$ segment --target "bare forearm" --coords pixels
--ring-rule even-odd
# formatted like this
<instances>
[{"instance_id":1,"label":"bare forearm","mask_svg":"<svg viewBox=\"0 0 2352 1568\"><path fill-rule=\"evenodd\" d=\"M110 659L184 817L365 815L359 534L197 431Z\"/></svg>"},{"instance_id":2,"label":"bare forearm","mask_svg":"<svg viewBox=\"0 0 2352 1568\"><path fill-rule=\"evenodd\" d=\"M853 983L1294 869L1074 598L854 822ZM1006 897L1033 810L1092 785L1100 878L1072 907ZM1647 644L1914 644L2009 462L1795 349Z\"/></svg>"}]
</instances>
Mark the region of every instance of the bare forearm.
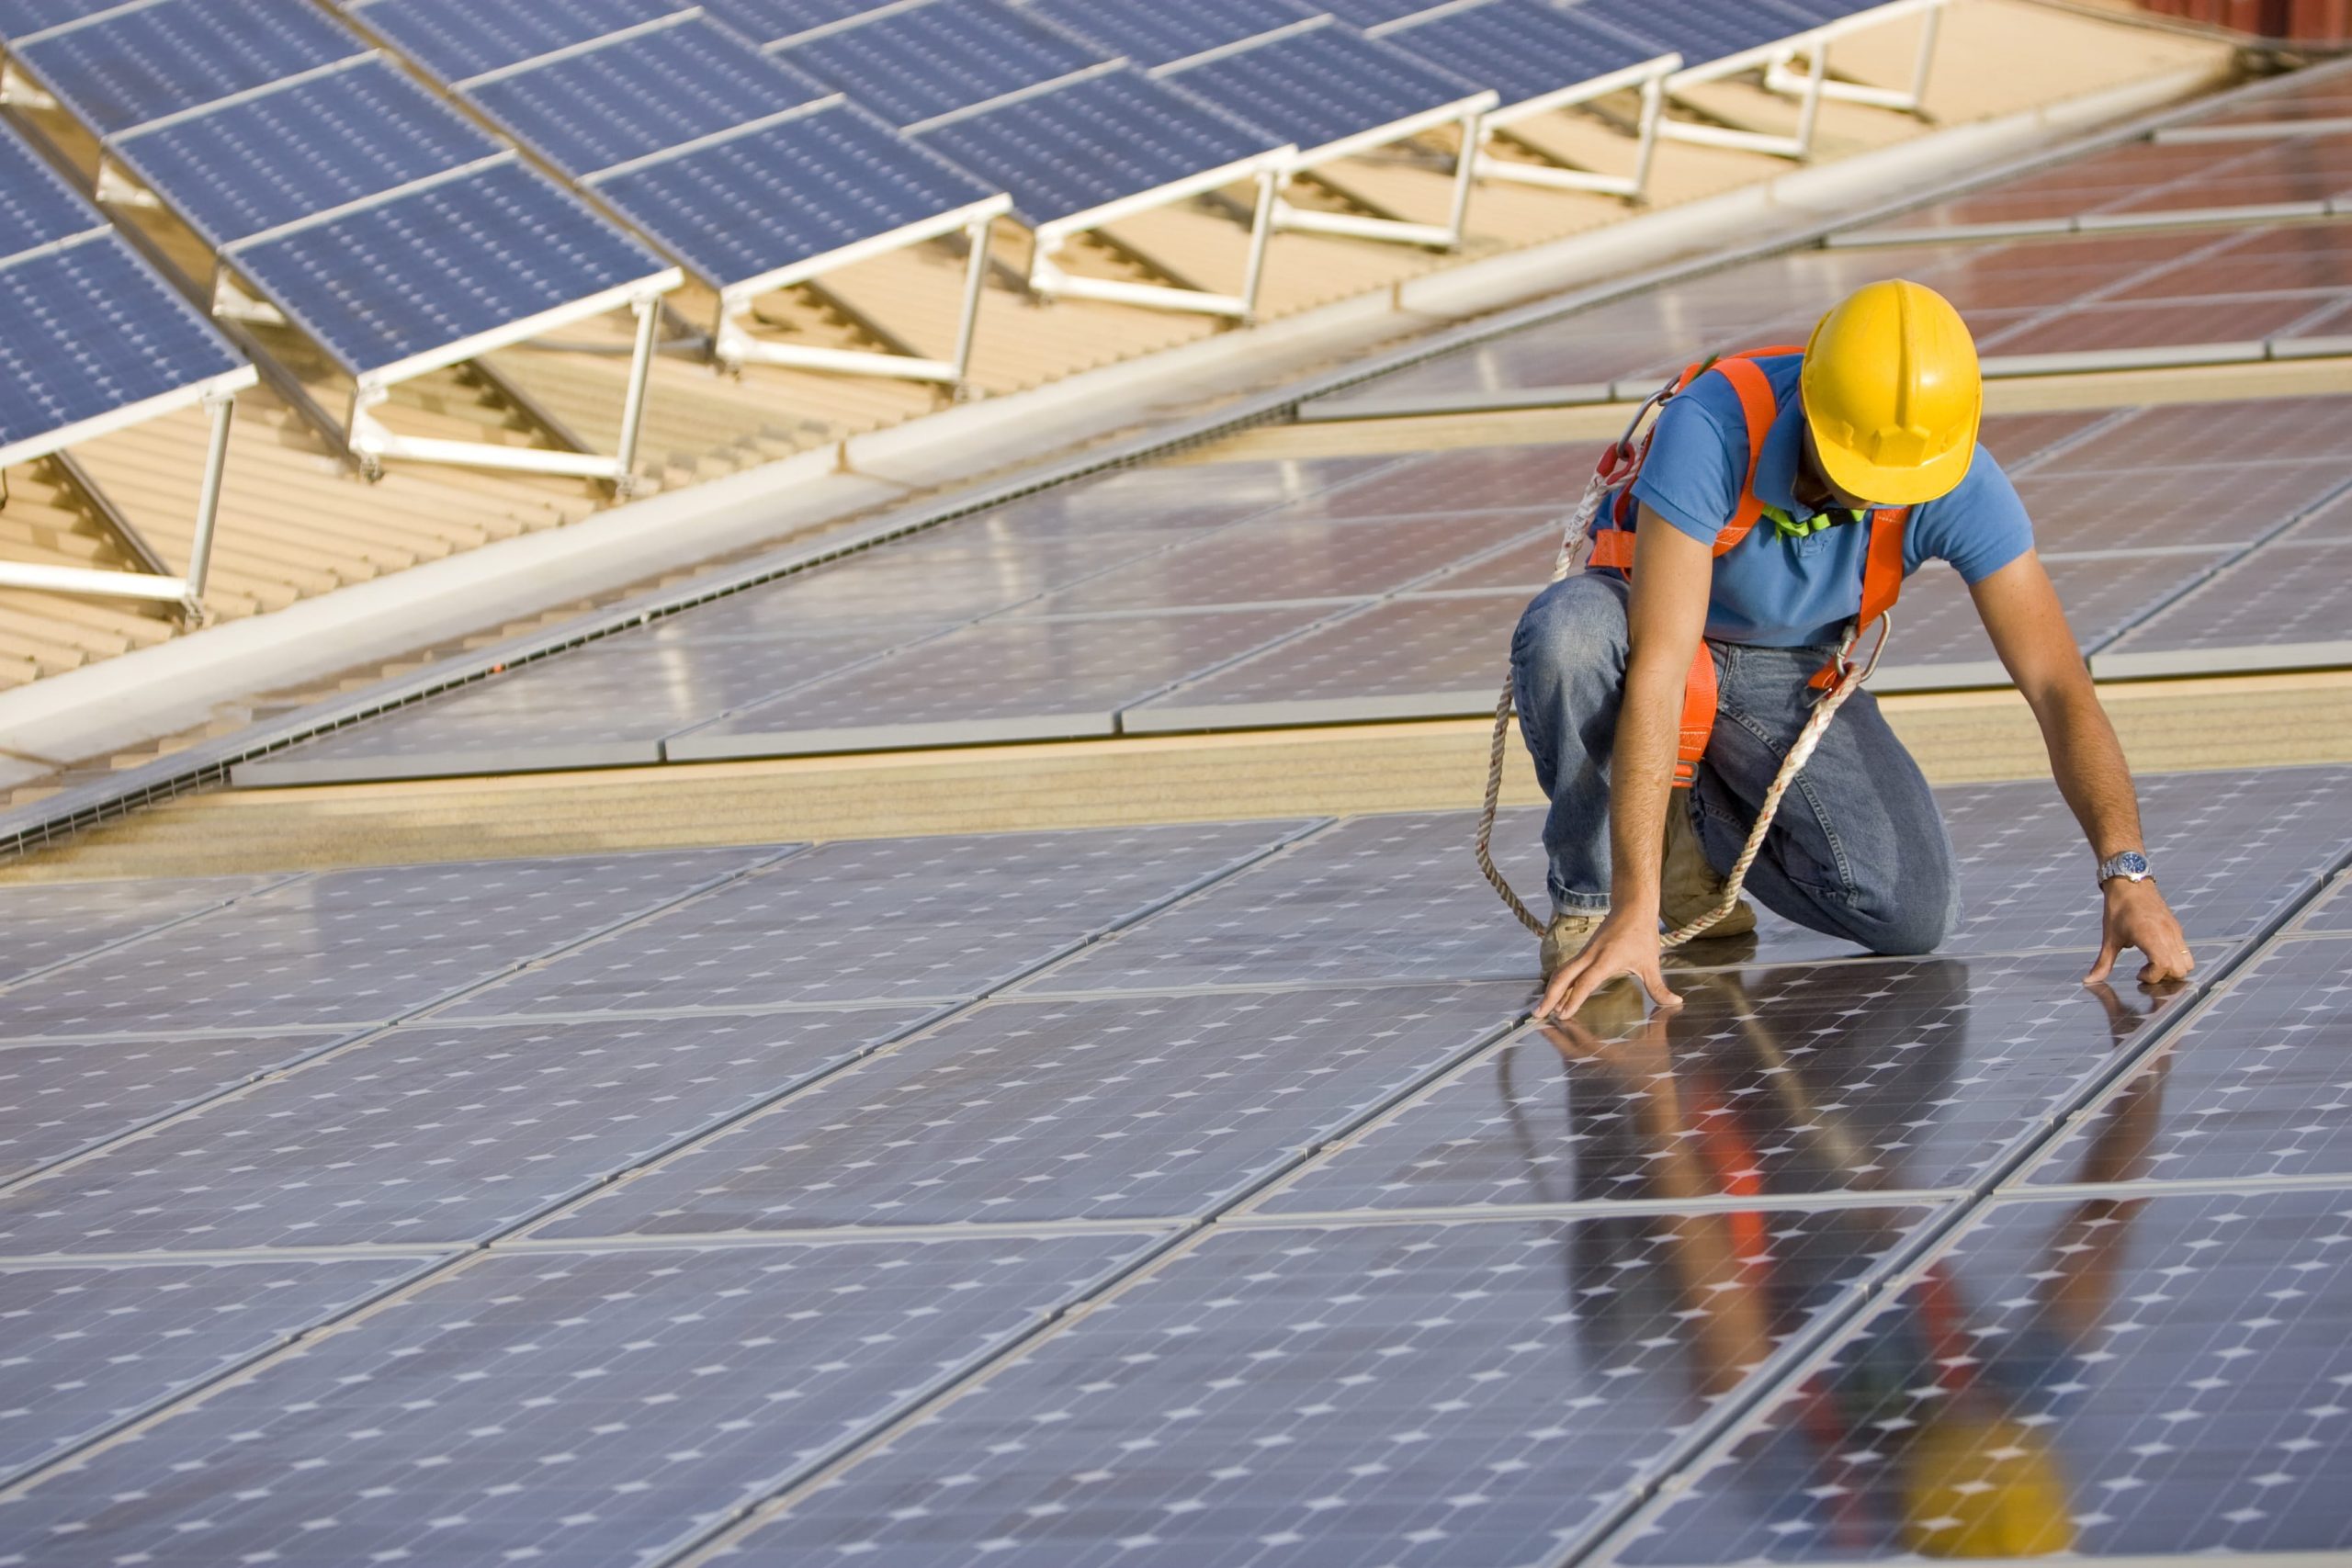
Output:
<instances>
[{"instance_id":1,"label":"bare forearm","mask_svg":"<svg viewBox=\"0 0 2352 1568\"><path fill-rule=\"evenodd\" d=\"M1675 761L1682 673L1645 662L1637 656L1628 673L1611 761L1611 908L1622 910L1655 910L1659 903L1665 823Z\"/></svg>"},{"instance_id":2,"label":"bare forearm","mask_svg":"<svg viewBox=\"0 0 2352 1568\"><path fill-rule=\"evenodd\" d=\"M2034 706L2060 790L2098 858L2103 860L2126 850L2144 848L2134 786L2117 736L2086 676L2038 697Z\"/></svg>"}]
</instances>

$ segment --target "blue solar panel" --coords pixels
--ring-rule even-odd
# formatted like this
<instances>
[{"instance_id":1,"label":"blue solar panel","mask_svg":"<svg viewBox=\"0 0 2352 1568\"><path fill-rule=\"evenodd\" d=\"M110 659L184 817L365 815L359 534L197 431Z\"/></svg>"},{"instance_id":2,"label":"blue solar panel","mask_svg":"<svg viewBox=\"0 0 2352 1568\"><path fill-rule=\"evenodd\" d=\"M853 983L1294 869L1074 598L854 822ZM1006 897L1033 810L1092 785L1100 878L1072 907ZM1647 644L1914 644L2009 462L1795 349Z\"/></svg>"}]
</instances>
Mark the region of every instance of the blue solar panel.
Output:
<instances>
[{"instance_id":1,"label":"blue solar panel","mask_svg":"<svg viewBox=\"0 0 2352 1568\"><path fill-rule=\"evenodd\" d=\"M1631 33L1600 18L1590 7L1551 4L1546 0L1495 0L1489 4L1444 12L1382 36L1424 61L1496 89L1504 107L1527 102L1645 62L1672 51L1657 39Z\"/></svg>"},{"instance_id":2,"label":"blue solar panel","mask_svg":"<svg viewBox=\"0 0 2352 1568\"><path fill-rule=\"evenodd\" d=\"M1675 0L1671 6L1660 6L1657 0L1577 0L1577 9L1591 19L1603 22L1634 37L1657 41L1653 53L1680 52L1686 65L1704 64L1790 38L1818 26L1818 19L1781 0Z\"/></svg>"},{"instance_id":3,"label":"blue solar panel","mask_svg":"<svg viewBox=\"0 0 2352 1568\"><path fill-rule=\"evenodd\" d=\"M106 225L107 220L28 145L13 134L0 130L0 258Z\"/></svg>"},{"instance_id":4,"label":"blue solar panel","mask_svg":"<svg viewBox=\"0 0 2352 1568\"><path fill-rule=\"evenodd\" d=\"M1148 70L1316 17L1324 11L1304 0L1190 0L1182 6L1135 5L1126 0L1018 0L1023 9Z\"/></svg>"},{"instance_id":5,"label":"blue solar panel","mask_svg":"<svg viewBox=\"0 0 2352 1568\"><path fill-rule=\"evenodd\" d=\"M598 182L597 194L705 278L721 287L745 282L853 243L970 205L996 194L995 188L899 138L889 127L852 106L837 104Z\"/></svg>"},{"instance_id":6,"label":"blue solar panel","mask_svg":"<svg viewBox=\"0 0 2352 1568\"><path fill-rule=\"evenodd\" d=\"M288 5L282 0L163 0L93 21L23 46L18 55L84 123L103 136L364 52L361 41L333 18L309 6Z\"/></svg>"},{"instance_id":7,"label":"blue solar panel","mask_svg":"<svg viewBox=\"0 0 2352 1568\"><path fill-rule=\"evenodd\" d=\"M838 24L899 2L897 0L706 0L705 11L763 46L775 44L819 28Z\"/></svg>"},{"instance_id":8,"label":"blue solar panel","mask_svg":"<svg viewBox=\"0 0 2352 1568\"><path fill-rule=\"evenodd\" d=\"M1322 8L1352 25L1361 28L1372 28L1449 4L1451 0L1326 0Z\"/></svg>"},{"instance_id":9,"label":"blue solar panel","mask_svg":"<svg viewBox=\"0 0 2352 1568\"><path fill-rule=\"evenodd\" d=\"M124 0L0 0L0 37L18 38L120 6Z\"/></svg>"},{"instance_id":10,"label":"blue solar panel","mask_svg":"<svg viewBox=\"0 0 2352 1568\"><path fill-rule=\"evenodd\" d=\"M259 243L237 252L234 263L349 373L383 368L663 271L661 261L570 196L519 163L505 163Z\"/></svg>"},{"instance_id":11,"label":"blue solar panel","mask_svg":"<svg viewBox=\"0 0 2352 1568\"><path fill-rule=\"evenodd\" d=\"M687 0L343 0L344 9L356 20L378 32L442 79L453 82L512 64L683 10Z\"/></svg>"},{"instance_id":12,"label":"blue solar panel","mask_svg":"<svg viewBox=\"0 0 2352 1568\"><path fill-rule=\"evenodd\" d=\"M0 446L24 441L231 373L243 364L207 320L161 281L118 236L109 233L0 268Z\"/></svg>"},{"instance_id":13,"label":"blue solar panel","mask_svg":"<svg viewBox=\"0 0 2352 1568\"><path fill-rule=\"evenodd\" d=\"M831 95L827 86L749 47L743 39L708 22L697 19L628 37L469 88L468 96L518 137L570 173L582 175L805 105Z\"/></svg>"},{"instance_id":14,"label":"blue solar panel","mask_svg":"<svg viewBox=\"0 0 2352 1568\"><path fill-rule=\"evenodd\" d=\"M1282 144L1275 137L1246 126L1167 83L1151 80L1130 68L1094 76L925 129L915 138L1011 194L1022 220L1033 225L1068 219L1272 150Z\"/></svg>"},{"instance_id":15,"label":"blue solar panel","mask_svg":"<svg viewBox=\"0 0 2352 1568\"><path fill-rule=\"evenodd\" d=\"M216 248L317 212L359 200L497 153L501 145L388 63L377 60L122 138L117 153L144 182L167 194L175 209Z\"/></svg>"},{"instance_id":16,"label":"blue solar panel","mask_svg":"<svg viewBox=\"0 0 2352 1568\"><path fill-rule=\"evenodd\" d=\"M1166 77L1219 107L1304 149L1313 149L1455 104L1481 91L1470 82L1420 63L1411 53L1338 24L1282 36L1170 72Z\"/></svg>"},{"instance_id":17,"label":"blue solar panel","mask_svg":"<svg viewBox=\"0 0 2352 1568\"><path fill-rule=\"evenodd\" d=\"M994 0L932 0L909 10L888 13L781 51L784 58L845 93L894 125L904 127L1057 78L1102 62L1108 56Z\"/></svg>"}]
</instances>

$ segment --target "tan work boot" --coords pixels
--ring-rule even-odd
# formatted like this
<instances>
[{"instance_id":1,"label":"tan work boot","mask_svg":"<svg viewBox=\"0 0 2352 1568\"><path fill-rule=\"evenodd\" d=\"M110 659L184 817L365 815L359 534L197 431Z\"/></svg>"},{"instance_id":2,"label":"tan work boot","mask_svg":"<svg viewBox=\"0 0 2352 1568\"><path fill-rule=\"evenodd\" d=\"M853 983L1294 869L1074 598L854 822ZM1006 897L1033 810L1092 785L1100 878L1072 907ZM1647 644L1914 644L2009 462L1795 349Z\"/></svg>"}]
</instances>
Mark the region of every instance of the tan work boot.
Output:
<instances>
[{"instance_id":1,"label":"tan work boot","mask_svg":"<svg viewBox=\"0 0 2352 1568\"><path fill-rule=\"evenodd\" d=\"M1606 918L1607 910L1557 912L1552 919L1542 940L1540 955L1543 978L1547 983L1562 965L1578 953L1589 942Z\"/></svg>"},{"instance_id":2,"label":"tan work boot","mask_svg":"<svg viewBox=\"0 0 2352 1568\"><path fill-rule=\"evenodd\" d=\"M1677 797L1668 805L1661 887L1661 911L1668 929L1676 930L1705 914L1721 903L1728 880L1715 872L1707 861L1690 821L1685 803ZM1743 897L1723 919L1705 930L1700 940L1747 935L1755 931L1756 916L1752 904Z\"/></svg>"}]
</instances>

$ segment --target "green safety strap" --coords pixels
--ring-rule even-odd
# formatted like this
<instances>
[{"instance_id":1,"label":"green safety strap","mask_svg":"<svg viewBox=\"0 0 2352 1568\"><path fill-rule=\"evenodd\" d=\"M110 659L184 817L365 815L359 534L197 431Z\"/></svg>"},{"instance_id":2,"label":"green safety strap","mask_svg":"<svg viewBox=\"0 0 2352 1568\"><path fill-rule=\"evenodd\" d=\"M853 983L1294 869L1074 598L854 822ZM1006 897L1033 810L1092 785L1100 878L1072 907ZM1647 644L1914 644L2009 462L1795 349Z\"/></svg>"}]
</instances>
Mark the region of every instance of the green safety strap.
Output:
<instances>
[{"instance_id":1,"label":"green safety strap","mask_svg":"<svg viewBox=\"0 0 2352 1568\"><path fill-rule=\"evenodd\" d=\"M1785 537L1803 538L1838 525L1861 522L1868 513L1861 512L1821 512L1804 521L1798 521L1784 511L1767 502L1762 504L1763 514L1770 520L1779 535Z\"/></svg>"}]
</instances>

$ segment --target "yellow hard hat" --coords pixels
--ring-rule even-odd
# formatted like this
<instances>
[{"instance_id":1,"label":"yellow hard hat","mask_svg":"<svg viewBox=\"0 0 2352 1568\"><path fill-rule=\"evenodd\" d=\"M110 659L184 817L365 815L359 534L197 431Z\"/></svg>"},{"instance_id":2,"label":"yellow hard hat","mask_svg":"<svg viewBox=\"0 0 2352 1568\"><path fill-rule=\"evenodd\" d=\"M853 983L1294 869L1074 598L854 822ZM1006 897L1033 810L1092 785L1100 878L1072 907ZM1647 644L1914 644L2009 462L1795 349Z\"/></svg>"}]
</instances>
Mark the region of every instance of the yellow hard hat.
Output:
<instances>
[{"instance_id":1,"label":"yellow hard hat","mask_svg":"<svg viewBox=\"0 0 2352 1568\"><path fill-rule=\"evenodd\" d=\"M1983 400L1978 356L1969 330L1951 302L1921 284L1898 280L1868 284L1826 313L1812 333L1802 368L1800 392L1824 471L1836 487L1861 500L1889 506L1918 504L1950 492L1965 477L1974 454Z\"/></svg>"},{"instance_id":2,"label":"yellow hard hat","mask_svg":"<svg viewBox=\"0 0 2352 1568\"><path fill-rule=\"evenodd\" d=\"M1905 1546L1924 1556L1974 1559L2041 1556L2069 1551L2076 1541L2066 1483L2039 1432L2011 1418L1979 1419L1946 1415L1930 1419L1909 1453L1903 1524Z\"/></svg>"}]
</instances>

